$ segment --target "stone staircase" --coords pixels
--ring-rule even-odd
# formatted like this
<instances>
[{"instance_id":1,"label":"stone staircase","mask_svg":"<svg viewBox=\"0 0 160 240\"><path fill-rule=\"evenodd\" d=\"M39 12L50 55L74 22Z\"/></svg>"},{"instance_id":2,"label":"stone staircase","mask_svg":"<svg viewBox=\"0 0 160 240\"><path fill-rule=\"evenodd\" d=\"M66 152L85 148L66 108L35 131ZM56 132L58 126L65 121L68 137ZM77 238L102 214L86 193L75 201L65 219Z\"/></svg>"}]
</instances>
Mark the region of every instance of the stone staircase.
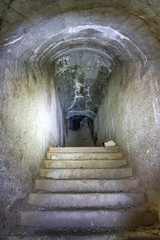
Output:
<instances>
[{"instance_id":1,"label":"stone staircase","mask_svg":"<svg viewBox=\"0 0 160 240\"><path fill-rule=\"evenodd\" d=\"M127 162L122 158L122 154L117 147L66 147L64 148L51 148L47 154L47 158L44 162L44 166L40 170L40 178L35 181L35 192L29 194L29 204L38 207L33 210L26 211L21 213L21 217L20 224L26 227L38 228L45 231L56 231L97 231L103 230L110 231L114 231L118 229L153 225L157 220L157 215L147 207L145 194L138 189L138 181L132 178L132 168L127 166ZM36 237L26 238L11 236L7 240L22 239L60 239L62 238L53 238L45 236L41 238ZM95 238L76 237L72 239L127 239L125 238L111 238L111 235L106 235L109 237ZM62 239L70 239L66 237Z\"/></svg>"}]
</instances>

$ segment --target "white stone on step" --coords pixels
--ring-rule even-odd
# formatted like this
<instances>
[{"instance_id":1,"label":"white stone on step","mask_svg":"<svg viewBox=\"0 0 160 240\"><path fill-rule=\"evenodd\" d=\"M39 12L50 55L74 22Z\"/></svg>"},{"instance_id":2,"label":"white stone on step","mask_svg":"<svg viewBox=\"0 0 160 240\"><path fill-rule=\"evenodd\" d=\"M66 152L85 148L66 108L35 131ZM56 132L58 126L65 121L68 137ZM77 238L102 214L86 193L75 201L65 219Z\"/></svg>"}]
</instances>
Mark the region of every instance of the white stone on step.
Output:
<instances>
[{"instance_id":1,"label":"white stone on step","mask_svg":"<svg viewBox=\"0 0 160 240\"><path fill-rule=\"evenodd\" d=\"M105 142L104 145L106 147L115 147L116 145L116 144L112 139L111 141Z\"/></svg>"}]
</instances>

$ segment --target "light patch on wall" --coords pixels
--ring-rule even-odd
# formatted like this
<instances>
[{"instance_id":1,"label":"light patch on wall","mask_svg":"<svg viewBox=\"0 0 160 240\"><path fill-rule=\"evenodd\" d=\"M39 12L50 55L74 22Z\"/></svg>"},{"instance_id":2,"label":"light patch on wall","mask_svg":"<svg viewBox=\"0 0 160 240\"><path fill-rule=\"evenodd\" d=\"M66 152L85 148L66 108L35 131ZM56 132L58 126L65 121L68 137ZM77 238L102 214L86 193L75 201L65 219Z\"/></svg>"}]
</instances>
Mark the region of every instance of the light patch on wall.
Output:
<instances>
[{"instance_id":1,"label":"light patch on wall","mask_svg":"<svg viewBox=\"0 0 160 240\"><path fill-rule=\"evenodd\" d=\"M51 130L51 122L50 115L48 110L45 106L39 105L36 119L37 131L37 136L39 140L43 140L44 136L45 135L49 135L49 134Z\"/></svg>"},{"instance_id":2,"label":"light patch on wall","mask_svg":"<svg viewBox=\"0 0 160 240\"><path fill-rule=\"evenodd\" d=\"M155 122L158 127L159 124L159 120L160 114L159 105L158 98L155 98L152 103L153 107L154 113Z\"/></svg>"},{"instance_id":3,"label":"light patch on wall","mask_svg":"<svg viewBox=\"0 0 160 240\"><path fill-rule=\"evenodd\" d=\"M150 85L152 96L153 100L152 98L152 102L154 117L155 123L158 127L159 125L159 120L160 114L159 105L160 107L159 99L155 96L158 96L159 95L160 87L158 84L158 83L155 79L155 82L151 81L150 80Z\"/></svg>"}]
</instances>

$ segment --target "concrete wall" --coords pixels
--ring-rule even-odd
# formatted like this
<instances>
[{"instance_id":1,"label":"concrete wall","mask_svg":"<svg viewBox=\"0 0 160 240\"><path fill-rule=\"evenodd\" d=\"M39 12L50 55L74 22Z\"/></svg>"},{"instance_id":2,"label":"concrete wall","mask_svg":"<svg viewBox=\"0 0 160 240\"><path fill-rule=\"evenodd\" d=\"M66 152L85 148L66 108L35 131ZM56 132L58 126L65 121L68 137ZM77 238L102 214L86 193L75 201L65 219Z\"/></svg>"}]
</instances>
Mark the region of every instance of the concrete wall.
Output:
<instances>
[{"instance_id":1,"label":"concrete wall","mask_svg":"<svg viewBox=\"0 0 160 240\"><path fill-rule=\"evenodd\" d=\"M159 62L149 62L142 67L140 63L123 64L123 61L134 61L159 58L160 48L159 42L160 38L159 24L160 20L159 7L159 0L151 1L141 0L142 1L132 0L115 1L105 0L83 1L71 0L51 1L37 0L39 1L28 0L24 2L20 0L0 1L0 59L0 95L0 105L1 110L0 121L1 140L0 185L2 194L0 201L2 221L7 215L7 220L4 226L4 220L0 225L6 232L13 221L17 222L16 207L20 210L20 206L32 185L32 179L36 176L49 144L56 145L64 145L65 121L58 98L55 92L53 82L54 74L55 56L63 57L64 51L80 48L85 52L88 47L91 51L90 58L96 53L104 56L108 63L108 71L113 70L109 85L95 122L95 128L97 132L98 144L111 138L119 144L133 167L135 175L139 177L142 186L148 189L159 189L158 161L159 141L159 91L159 70ZM76 84L71 84L72 79L70 72L66 80L66 73L63 80L62 75L57 79L62 81L60 89L67 89L66 99L64 90L61 95L64 103L69 103L69 108L74 100L74 95L70 101L71 89L74 94ZM97 91L99 84L107 81L102 73L96 75L98 82L92 86L84 85L84 89L92 89L92 98L98 101L98 106L102 91ZM112 66L117 64L115 72ZM157 192L155 200L160 196Z\"/></svg>"},{"instance_id":2,"label":"concrete wall","mask_svg":"<svg viewBox=\"0 0 160 240\"><path fill-rule=\"evenodd\" d=\"M0 167L1 174L0 183L1 194L0 201L0 206L1 226L6 233L13 223L18 222L17 213L21 207L24 198L32 188L33 179L37 176L41 164L49 145L55 146L60 145L63 140L61 137L63 130L61 125L62 121L62 115L61 108L56 95L53 82L49 80L49 76L45 72L42 74L32 71L28 73L24 69L24 67L17 65L17 69L14 68L16 63L11 59L6 61L3 66L1 61L1 76L0 80L1 100L0 130L1 134L1 150L0 154L1 158Z\"/></svg>"},{"instance_id":3,"label":"concrete wall","mask_svg":"<svg viewBox=\"0 0 160 240\"><path fill-rule=\"evenodd\" d=\"M148 192L148 199L160 205L160 195L159 191L160 187L160 176L159 172L160 168L160 136L159 138L160 129L160 72L158 67L160 60L146 62L143 66L140 62L129 64L118 64L114 70L112 75L109 80L109 84L97 116L94 123L94 128L97 135L97 145L101 145L105 141L113 139L119 145L129 163L133 168L134 176L138 178L142 187Z\"/></svg>"}]
</instances>

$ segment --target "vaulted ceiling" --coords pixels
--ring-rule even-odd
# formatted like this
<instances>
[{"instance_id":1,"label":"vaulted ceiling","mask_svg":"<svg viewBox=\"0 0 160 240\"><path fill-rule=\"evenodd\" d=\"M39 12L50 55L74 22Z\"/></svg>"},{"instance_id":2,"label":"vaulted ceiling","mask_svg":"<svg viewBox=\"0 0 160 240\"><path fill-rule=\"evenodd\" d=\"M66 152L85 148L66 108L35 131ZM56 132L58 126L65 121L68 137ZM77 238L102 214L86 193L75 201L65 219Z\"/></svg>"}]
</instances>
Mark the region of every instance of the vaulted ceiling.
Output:
<instances>
[{"instance_id":1,"label":"vaulted ceiling","mask_svg":"<svg viewBox=\"0 0 160 240\"><path fill-rule=\"evenodd\" d=\"M62 1L44 0L35 1L31 0L1 0L0 4L1 14L1 56L5 57L9 64L13 62L15 74L17 70L17 66L21 66L25 71L37 73L47 72L50 77L55 83L56 89L66 118L76 115L85 115L94 118L98 110L100 104L103 97L103 93L107 87L108 81L117 64L125 64L127 69L128 64L132 64L134 72L134 62L138 61L145 66L147 60L159 58L160 48L159 42L160 38L159 24L160 20L159 12L160 8L159 0L155 1L145 0L138 1L134 0L124 0L104 1L100 0L94 1L60 0Z\"/></svg>"}]
</instances>

